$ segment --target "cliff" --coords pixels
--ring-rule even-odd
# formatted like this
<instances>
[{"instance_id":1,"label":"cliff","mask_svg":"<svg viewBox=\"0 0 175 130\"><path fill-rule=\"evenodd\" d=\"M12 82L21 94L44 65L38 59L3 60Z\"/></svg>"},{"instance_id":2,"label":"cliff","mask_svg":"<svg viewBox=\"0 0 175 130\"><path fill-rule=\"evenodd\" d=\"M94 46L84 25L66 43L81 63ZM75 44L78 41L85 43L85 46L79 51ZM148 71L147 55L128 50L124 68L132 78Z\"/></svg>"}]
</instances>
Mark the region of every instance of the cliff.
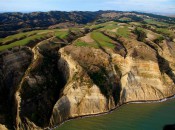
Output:
<instances>
[{"instance_id":1,"label":"cliff","mask_svg":"<svg viewBox=\"0 0 175 130\"><path fill-rule=\"evenodd\" d=\"M170 28L166 30L168 34L163 31L161 32L159 28L154 25L147 26L141 23L137 22L122 23L111 21L95 25L88 25L83 28L70 29L67 35L58 37L54 36L47 38L32 46L28 45L21 47L14 47L0 52L0 84L0 125L0 129L16 129L20 130L43 129L48 129L57 126L66 120L81 116L96 114L107 112L122 104L133 101L145 101L158 100L175 95L175 55L174 30ZM103 17L118 17L115 15L111 14L107 14Z\"/></svg>"}]
</instances>

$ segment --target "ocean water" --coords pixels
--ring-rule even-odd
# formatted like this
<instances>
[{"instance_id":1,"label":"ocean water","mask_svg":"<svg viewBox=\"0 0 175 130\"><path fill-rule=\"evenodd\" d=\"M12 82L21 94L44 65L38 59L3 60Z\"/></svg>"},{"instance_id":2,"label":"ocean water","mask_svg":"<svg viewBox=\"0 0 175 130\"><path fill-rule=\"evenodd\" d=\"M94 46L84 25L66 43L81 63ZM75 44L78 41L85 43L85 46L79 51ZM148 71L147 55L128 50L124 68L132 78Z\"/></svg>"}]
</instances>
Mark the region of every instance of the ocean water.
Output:
<instances>
[{"instance_id":1,"label":"ocean water","mask_svg":"<svg viewBox=\"0 0 175 130\"><path fill-rule=\"evenodd\" d=\"M66 122L62 125L57 128L56 130L162 130L165 125L170 124L175 124L175 99L171 99L164 102L158 103L152 103L146 104L148 103L138 104L128 104L121 107L115 110L111 113L104 115L94 117L90 117L78 119L76 119Z\"/></svg>"}]
</instances>

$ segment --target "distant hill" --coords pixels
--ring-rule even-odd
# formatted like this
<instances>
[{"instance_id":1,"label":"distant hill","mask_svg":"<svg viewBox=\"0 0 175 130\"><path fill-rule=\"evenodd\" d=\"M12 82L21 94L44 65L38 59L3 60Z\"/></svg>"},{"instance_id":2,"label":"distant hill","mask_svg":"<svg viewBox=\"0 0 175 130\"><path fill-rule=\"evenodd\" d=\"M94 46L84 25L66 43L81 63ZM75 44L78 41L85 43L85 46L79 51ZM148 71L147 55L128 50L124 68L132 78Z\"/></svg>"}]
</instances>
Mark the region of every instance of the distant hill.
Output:
<instances>
[{"instance_id":1,"label":"distant hill","mask_svg":"<svg viewBox=\"0 0 175 130\"><path fill-rule=\"evenodd\" d=\"M175 18L171 18L169 17L151 14L134 12L130 12L112 11L95 11L97 12L81 11L66 12L58 11L51 11L49 12L42 12L22 13L17 12L11 13L0 13L0 37L5 37L9 35L21 32L34 30L39 29L45 29L51 26L56 25L62 23L69 22L77 24L85 24L90 23L95 21L100 22L105 22L111 20L119 20L125 17L126 16L130 18L130 20L135 21L143 21L145 17L146 18L149 17L157 19L158 21L162 21L174 24L175 22ZM59 28L59 27L60 26L56 27Z\"/></svg>"},{"instance_id":2,"label":"distant hill","mask_svg":"<svg viewBox=\"0 0 175 130\"><path fill-rule=\"evenodd\" d=\"M172 17L175 18L175 15L171 15L168 17Z\"/></svg>"}]
</instances>

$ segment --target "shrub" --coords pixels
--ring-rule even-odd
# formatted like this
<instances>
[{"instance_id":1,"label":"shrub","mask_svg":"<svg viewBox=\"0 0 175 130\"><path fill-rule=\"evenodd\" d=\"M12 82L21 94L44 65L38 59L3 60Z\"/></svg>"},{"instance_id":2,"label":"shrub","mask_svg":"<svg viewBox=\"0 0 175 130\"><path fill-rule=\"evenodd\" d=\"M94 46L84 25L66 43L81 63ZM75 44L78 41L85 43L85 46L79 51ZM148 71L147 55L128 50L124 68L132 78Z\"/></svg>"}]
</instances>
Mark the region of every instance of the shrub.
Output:
<instances>
[{"instance_id":1,"label":"shrub","mask_svg":"<svg viewBox=\"0 0 175 130\"><path fill-rule=\"evenodd\" d=\"M145 32L144 31L137 28L132 32L137 35L137 40L140 41L144 42L145 38L147 37Z\"/></svg>"},{"instance_id":2,"label":"shrub","mask_svg":"<svg viewBox=\"0 0 175 130\"><path fill-rule=\"evenodd\" d=\"M153 41L156 43L161 43L164 39L165 38L161 36L157 38Z\"/></svg>"}]
</instances>

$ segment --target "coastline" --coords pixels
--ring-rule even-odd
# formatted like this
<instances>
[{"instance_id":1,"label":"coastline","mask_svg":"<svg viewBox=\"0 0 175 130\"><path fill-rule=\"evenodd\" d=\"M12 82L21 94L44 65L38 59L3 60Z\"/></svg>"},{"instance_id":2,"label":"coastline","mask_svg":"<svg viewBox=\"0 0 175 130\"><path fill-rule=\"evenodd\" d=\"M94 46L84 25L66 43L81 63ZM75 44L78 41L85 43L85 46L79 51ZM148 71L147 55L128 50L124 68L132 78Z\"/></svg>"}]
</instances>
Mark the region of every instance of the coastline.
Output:
<instances>
[{"instance_id":1,"label":"coastline","mask_svg":"<svg viewBox=\"0 0 175 130\"><path fill-rule=\"evenodd\" d=\"M112 113L113 111L121 109L119 108L128 104L137 104L148 103L146 104L153 103L161 103L175 98L175 95L173 95L159 100L147 100L149 101L145 100L133 101L131 101L118 105L114 108L106 112L100 113L95 114L85 115L80 116L71 118L67 120L66 120L58 125L52 128L48 128L48 127L43 130L54 130L58 128L63 125L63 124L72 120L79 119L87 118L92 117L102 116L108 114Z\"/></svg>"}]
</instances>

